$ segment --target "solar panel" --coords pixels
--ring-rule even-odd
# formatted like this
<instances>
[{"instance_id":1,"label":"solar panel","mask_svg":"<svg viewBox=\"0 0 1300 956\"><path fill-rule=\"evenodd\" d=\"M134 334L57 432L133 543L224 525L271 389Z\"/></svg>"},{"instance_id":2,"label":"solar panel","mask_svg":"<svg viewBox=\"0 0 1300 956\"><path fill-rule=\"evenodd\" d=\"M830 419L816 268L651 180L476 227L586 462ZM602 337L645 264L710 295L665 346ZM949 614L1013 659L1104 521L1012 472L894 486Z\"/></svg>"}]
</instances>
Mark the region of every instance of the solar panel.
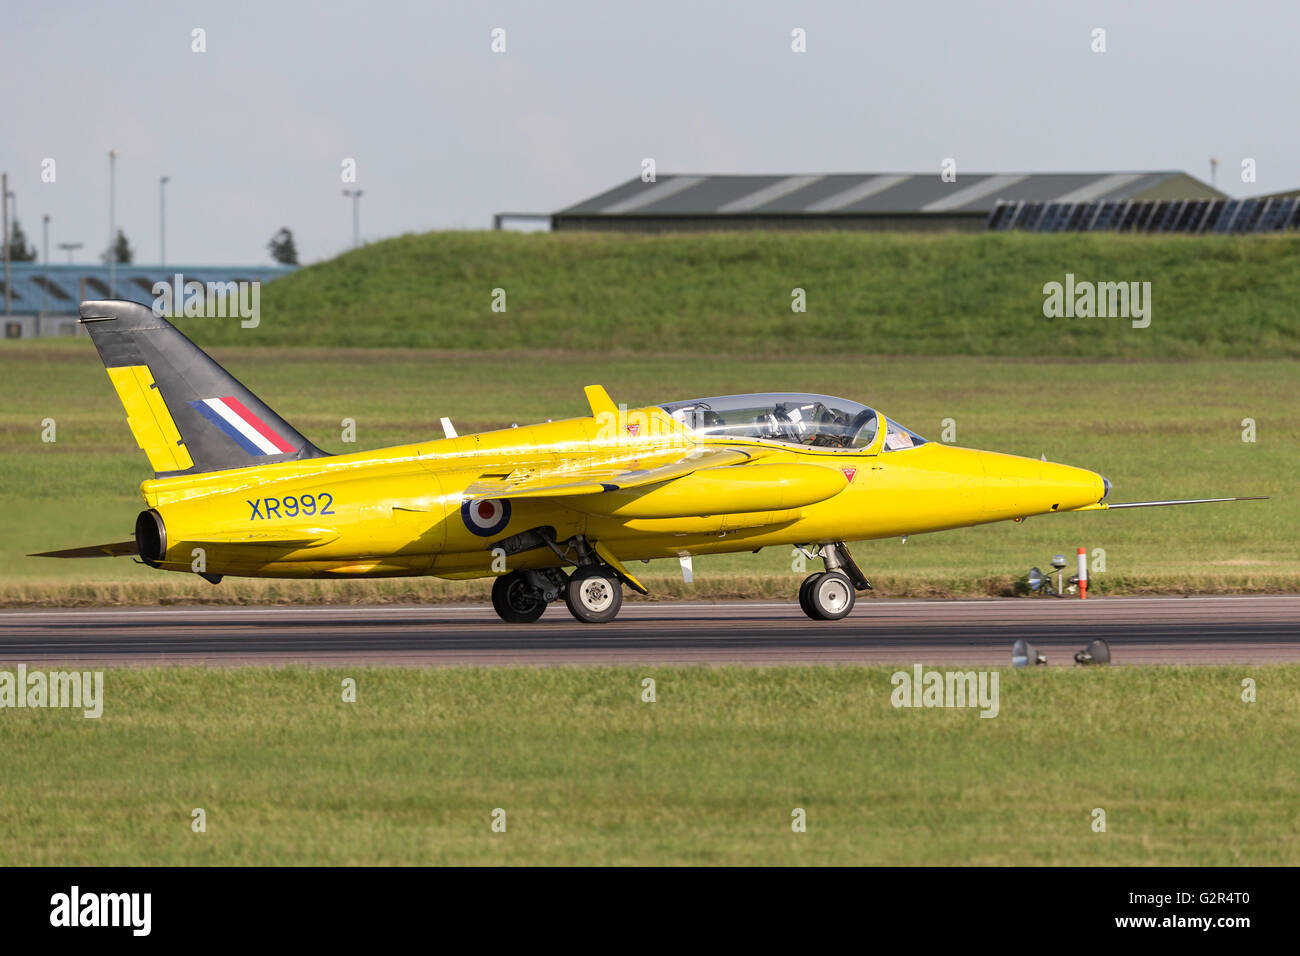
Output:
<instances>
[{"instance_id":1,"label":"solar panel","mask_svg":"<svg viewBox=\"0 0 1300 956\"><path fill-rule=\"evenodd\" d=\"M1041 214L1036 224L1036 230L1042 232L1048 232L1055 231L1057 219L1059 218L1061 211L1061 204L1053 203L1044 203Z\"/></svg>"},{"instance_id":2,"label":"solar panel","mask_svg":"<svg viewBox=\"0 0 1300 956\"><path fill-rule=\"evenodd\" d=\"M1166 208L1165 213L1160 222L1160 231L1165 232L1173 231L1187 204L1186 200L1169 203L1162 203Z\"/></svg>"},{"instance_id":3,"label":"solar panel","mask_svg":"<svg viewBox=\"0 0 1300 956\"><path fill-rule=\"evenodd\" d=\"M1101 204L1088 202L1081 202L1074 205L1065 227L1068 231L1079 231L1087 227L1095 217L1096 213L1095 207Z\"/></svg>"},{"instance_id":4,"label":"solar panel","mask_svg":"<svg viewBox=\"0 0 1300 956\"><path fill-rule=\"evenodd\" d=\"M1194 231L1195 225L1203 216L1207 204L1207 200L1193 200L1185 203L1175 226L1175 231L1182 232Z\"/></svg>"},{"instance_id":5,"label":"solar panel","mask_svg":"<svg viewBox=\"0 0 1300 956\"><path fill-rule=\"evenodd\" d=\"M1026 203L1020 221L1020 228L1031 230L1038 230L1044 214L1047 203L1035 201Z\"/></svg>"},{"instance_id":6,"label":"solar panel","mask_svg":"<svg viewBox=\"0 0 1300 956\"><path fill-rule=\"evenodd\" d=\"M1287 228L1295 228L1300 227L1300 198L1293 200L1295 204L1292 212L1288 218L1286 225Z\"/></svg>"},{"instance_id":7,"label":"solar panel","mask_svg":"<svg viewBox=\"0 0 1300 956\"><path fill-rule=\"evenodd\" d=\"M1094 204L1098 207L1095 215L1086 228L1093 230L1103 230L1112 228L1117 215L1123 209L1124 203L1112 201L1105 201Z\"/></svg>"},{"instance_id":8,"label":"solar panel","mask_svg":"<svg viewBox=\"0 0 1300 956\"><path fill-rule=\"evenodd\" d=\"M1083 202L1063 202L1028 200L1000 201L986 221L986 229L1001 231L1018 230L1041 232L1120 231L1203 234L1236 234L1277 231L1300 228L1300 197L1237 200L1195 199L1140 201L1116 200L1094 200Z\"/></svg>"},{"instance_id":9,"label":"solar panel","mask_svg":"<svg viewBox=\"0 0 1300 956\"><path fill-rule=\"evenodd\" d=\"M1253 227L1257 222L1265 204L1257 200L1248 199L1242 201L1243 207L1234 224L1234 231L1239 233L1253 231Z\"/></svg>"},{"instance_id":10,"label":"solar panel","mask_svg":"<svg viewBox=\"0 0 1300 956\"><path fill-rule=\"evenodd\" d=\"M1133 228L1142 210L1142 203L1137 201L1131 201L1124 211L1124 215L1117 225L1118 231L1127 231Z\"/></svg>"},{"instance_id":11,"label":"solar panel","mask_svg":"<svg viewBox=\"0 0 1300 956\"><path fill-rule=\"evenodd\" d=\"M1010 228L1010 224L1014 221L1015 215L1018 209L1018 204L1006 201L999 201L990 215L986 228L990 230L1004 230Z\"/></svg>"},{"instance_id":12,"label":"solar panel","mask_svg":"<svg viewBox=\"0 0 1300 956\"><path fill-rule=\"evenodd\" d=\"M1170 211L1168 203L1157 202L1152 204L1151 212L1146 222L1147 231L1151 232L1160 231L1163 223Z\"/></svg>"},{"instance_id":13,"label":"solar panel","mask_svg":"<svg viewBox=\"0 0 1300 956\"><path fill-rule=\"evenodd\" d=\"M1295 199L1274 199L1268 201L1267 207L1254 231L1278 231L1284 227L1291 214L1295 203Z\"/></svg>"}]
</instances>

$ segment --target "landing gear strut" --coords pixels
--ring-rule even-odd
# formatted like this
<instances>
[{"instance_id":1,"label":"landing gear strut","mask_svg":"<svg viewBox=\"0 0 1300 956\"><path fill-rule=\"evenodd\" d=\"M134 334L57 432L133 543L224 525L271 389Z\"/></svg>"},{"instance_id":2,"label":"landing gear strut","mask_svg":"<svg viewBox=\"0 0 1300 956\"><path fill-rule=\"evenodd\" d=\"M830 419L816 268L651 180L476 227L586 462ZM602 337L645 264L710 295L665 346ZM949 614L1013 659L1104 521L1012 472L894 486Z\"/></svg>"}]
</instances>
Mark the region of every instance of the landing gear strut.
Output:
<instances>
[{"instance_id":1,"label":"landing gear strut","mask_svg":"<svg viewBox=\"0 0 1300 956\"><path fill-rule=\"evenodd\" d=\"M826 571L812 574L802 583L799 593L799 605L808 617L815 620L838 620L848 616L855 604L857 590L870 590L871 586L852 558L843 542L836 542L828 545L823 545L809 557L820 555L826 565Z\"/></svg>"},{"instance_id":2,"label":"landing gear strut","mask_svg":"<svg viewBox=\"0 0 1300 956\"><path fill-rule=\"evenodd\" d=\"M562 597L569 610L578 621L585 623L604 623L614 620L622 607L624 579L637 590L645 590L608 551L601 551L600 545L590 545L582 535L571 538L561 545L556 543L553 528L534 529L499 543L509 554L546 546L563 561L578 565L570 575L557 568L514 571L495 579L492 592L493 606L499 616L508 623L532 623L542 616L548 604Z\"/></svg>"}]
</instances>

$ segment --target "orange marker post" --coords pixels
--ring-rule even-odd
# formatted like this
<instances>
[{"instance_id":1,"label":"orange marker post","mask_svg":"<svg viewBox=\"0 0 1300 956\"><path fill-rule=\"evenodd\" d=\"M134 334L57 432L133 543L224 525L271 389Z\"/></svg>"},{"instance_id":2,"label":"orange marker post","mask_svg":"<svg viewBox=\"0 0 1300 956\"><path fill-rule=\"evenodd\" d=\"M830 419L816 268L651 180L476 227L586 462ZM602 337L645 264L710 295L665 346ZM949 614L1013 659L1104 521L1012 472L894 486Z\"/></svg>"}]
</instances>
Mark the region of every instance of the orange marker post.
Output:
<instances>
[{"instance_id":1,"label":"orange marker post","mask_svg":"<svg viewBox=\"0 0 1300 956\"><path fill-rule=\"evenodd\" d=\"M1087 560L1086 549L1078 546L1077 553L1078 568L1077 581L1079 589L1080 599L1086 599L1088 578L1087 575Z\"/></svg>"}]
</instances>

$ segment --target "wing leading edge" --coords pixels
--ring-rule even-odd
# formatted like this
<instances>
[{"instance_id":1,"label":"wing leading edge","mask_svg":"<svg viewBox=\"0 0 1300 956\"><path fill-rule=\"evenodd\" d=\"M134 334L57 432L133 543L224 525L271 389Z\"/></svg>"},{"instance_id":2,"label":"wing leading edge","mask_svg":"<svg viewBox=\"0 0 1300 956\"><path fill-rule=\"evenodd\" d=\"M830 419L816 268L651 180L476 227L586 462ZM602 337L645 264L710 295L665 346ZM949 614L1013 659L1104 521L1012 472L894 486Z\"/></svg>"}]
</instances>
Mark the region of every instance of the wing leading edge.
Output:
<instances>
[{"instance_id":1,"label":"wing leading edge","mask_svg":"<svg viewBox=\"0 0 1300 956\"><path fill-rule=\"evenodd\" d=\"M613 466L597 469L583 469L576 472L544 471L513 482L509 480L476 481L466 488L464 494L468 498L548 498L599 494L642 487L683 477L701 469L743 464L755 460L758 456L753 453L733 448L713 447L696 447L675 460L652 468L630 469Z\"/></svg>"}]
</instances>

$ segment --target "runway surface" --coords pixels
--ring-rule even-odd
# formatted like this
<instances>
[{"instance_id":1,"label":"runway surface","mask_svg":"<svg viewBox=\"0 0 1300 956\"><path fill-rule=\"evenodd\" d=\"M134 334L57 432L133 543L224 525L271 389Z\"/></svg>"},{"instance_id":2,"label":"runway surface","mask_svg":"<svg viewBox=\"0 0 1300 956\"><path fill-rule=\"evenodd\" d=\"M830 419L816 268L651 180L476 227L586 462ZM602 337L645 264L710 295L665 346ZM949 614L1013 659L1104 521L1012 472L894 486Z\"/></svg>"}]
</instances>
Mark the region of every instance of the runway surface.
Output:
<instances>
[{"instance_id":1,"label":"runway surface","mask_svg":"<svg viewBox=\"0 0 1300 956\"><path fill-rule=\"evenodd\" d=\"M1273 597L1115 598L1087 600L860 601L850 618L837 622L810 622L793 603L628 603L612 625L580 625L558 604L534 625L506 625L486 606L278 607L182 607L0 611L0 663L111 665L166 664L334 663L419 665L637 663L865 663L1009 665L1011 644L1019 637L1030 639L1053 665L1072 664L1073 653L1097 637L1110 641L1115 663L1259 663L1300 661L1300 596Z\"/></svg>"}]
</instances>

